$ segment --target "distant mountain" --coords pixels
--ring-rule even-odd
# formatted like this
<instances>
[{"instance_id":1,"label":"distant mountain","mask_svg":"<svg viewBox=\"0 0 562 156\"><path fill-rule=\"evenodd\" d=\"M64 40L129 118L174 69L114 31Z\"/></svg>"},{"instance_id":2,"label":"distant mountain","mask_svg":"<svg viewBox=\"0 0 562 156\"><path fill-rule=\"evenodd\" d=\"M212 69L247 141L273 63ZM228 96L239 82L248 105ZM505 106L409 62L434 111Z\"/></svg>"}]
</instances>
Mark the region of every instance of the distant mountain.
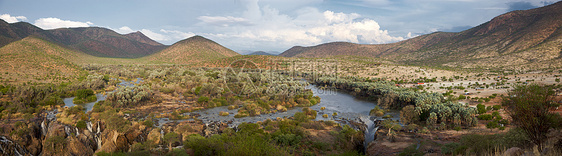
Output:
<instances>
[{"instance_id":1,"label":"distant mountain","mask_svg":"<svg viewBox=\"0 0 562 156\"><path fill-rule=\"evenodd\" d=\"M164 45L153 40L149 38L139 31L131 33L128 34L125 34L125 37L129 38L129 39L143 43L154 46L164 46Z\"/></svg>"},{"instance_id":2,"label":"distant mountain","mask_svg":"<svg viewBox=\"0 0 562 156\"><path fill-rule=\"evenodd\" d=\"M267 52L261 51L255 51L257 52L253 52L245 55L270 55L274 56L277 54L272 54Z\"/></svg>"},{"instance_id":3,"label":"distant mountain","mask_svg":"<svg viewBox=\"0 0 562 156\"><path fill-rule=\"evenodd\" d=\"M21 22L10 24L0 19L0 47L10 43L32 35L67 47L76 50L95 56L104 57L131 58L135 58L149 55L159 51L167 47L147 37L143 34L139 32L132 33L124 35L119 34L109 29L96 27L68 28L64 28L49 30L43 30L35 26L25 22Z\"/></svg>"},{"instance_id":4,"label":"distant mountain","mask_svg":"<svg viewBox=\"0 0 562 156\"><path fill-rule=\"evenodd\" d=\"M0 48L0 58L3 58L0 62L0 72L3 79L13 83L32 81L39 81L48 82L56 80L61 81L70 78L75 78L83 71L80 67L70 60L85 60L94 57L89 55L69 49L39 38L31 36L8 44Z\"/></svg>"},{"instance_id":5,"label":"distant mountain","mask_svg":"<svg viewBox=\"0 0 562 156\"><path fill-rule=\"evenodd\" d=\"M490 21L473 28L457 33L438 32L395 43L388 44L370 45L341 42L328 43L310 47L304 47L296 46L285 51L279 56L290 57L323 57L341 55L350 55L383 58L409 64L460 67L501 67L517 65L529 65L545 67L553 65L562 66L560 62L562 49L562 1L548 6L529 10L510 12L496 17Z\"/></svg>"},{"instance_id":6,"label":"distant mountain","mask_svg":"<svg viewBox=\"0 0 562 156\"><path fill-rule=\"evenodd\" d=\"M266 53L270 55L277 55L281 54L281 52L275 51L260 51L244 50L238 50L240 51L235 51L238 53L244 55L251 55L253 53L260 54L264 54ZM257 52L259 53L256 53Z\"/></svg>"},{"instance_id":7,"label":"distant mountain","mask_svg":"<svg viewBox=\"0 0 562 156\"><path fill-rule=\"evenodd\" d=\"M65 45L72 48L94 56L103 57L134 58L150 55L167 47L154 41L139 32L131 34L123 35L117 33L110 29L95 27L83 27L81 28L66 28L49 30L39 35L41 37L51 41Z\"/></svg>"},{"instance_id":8,"label":"distant mountain","mask_svg":"<svg viewBox=\"0 0 562 156\"><path fill-rule=\"evenodd\" d=\"M155 63L162 63L185 64L198 63L203 61L214 60L222 58L235 56L239 54L213 41L208 39L201 36L194 36L175 43L169 47L159 52L149 56L143 58Z\"/></svg>"}]
</instances>

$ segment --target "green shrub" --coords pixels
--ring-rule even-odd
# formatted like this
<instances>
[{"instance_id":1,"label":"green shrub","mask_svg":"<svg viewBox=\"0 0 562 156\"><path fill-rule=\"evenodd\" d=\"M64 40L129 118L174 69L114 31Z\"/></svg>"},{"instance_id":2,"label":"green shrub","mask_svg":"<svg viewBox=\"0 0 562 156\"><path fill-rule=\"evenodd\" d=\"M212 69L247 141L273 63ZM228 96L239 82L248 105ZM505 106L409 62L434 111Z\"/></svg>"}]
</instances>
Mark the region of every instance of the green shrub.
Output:
<instances>
[{"instance_id":1,"label":"green shrub","mask_svg":"<svg viewBox=\"0 0 562 156\"><path fill-rule=\"evenodd\" d=\"M486 109L484 105L480 104L478 104L477 107L478 114L481 114L486 113L487 110Z\"/></svg>"},{"instance_id":2,"label":"green shrub","mask_svg":"<svg viewBox=\"0 0 562 156\"><path fill-rule=\"evenodd\" d=\"M97 96L95 95L91 95L86 98L86 102L95 102L97 100Z\"/></svg>"},{"instance_id":3,"label":"green shrub","mask_svg":"<svg viewBox=\"0 0 562 156\"><path fill-rule=\"evenodd\" d=\"M141 123L144 125L148 127L153 127L154 123L152 120L153 119L146 119Z\"/></svg>"},{"instance_id":4,"label":"green shrub","mask_svg":"<svg viewBox=\"0 0 562 156\"><path fill-rule=\"evenodd\" d=\"M83 129L87 128L86 122L83 120L81 120L77 122L75 126L78 128Z\"/></svg>"},{"instance_id":5,"label":"green shrub","mask_svg":"<svg viewBox=\"0 0 562 156\"><path fill-rule=\"evenodd\" d=\"M483 120L492 120L493 118L494 117L490 114L482 114L478 116L478 119Z\"/></svg>"},{"instance_id":6,"label":"green shrub","mask_svg":"<svg viewBox=\"0 0 562 156\"><path fill-rule=\"evenodd\" d=\"M493 108L493 110L500 110L501 109L501 105L494 105Z\"/></svg>"},{"instance_id":7,"label":"green shrub","mask_svg":"<svg viewBox=\"0 0 562 156\"><path fill-rule=\"evenodd\" d=\"M203 96L202 96L198 98L197 102L200 103L204 103L205 101L205 103L209 101L209 97Z\"/></svg>"},{"instance_id":8,"label":"green shrub","mask_svg":"<svg viewBox=\"0 0 562 156\"><path fill-rule=\"evenodd\" d=\"M385 111L378 106L375 106L375 108L371 109L369 114L372 116L379 116L379 117L384 115L385 112L383 112Z\"/></svg>"},{"instance_id":9,"label":"green shrub","mask_svg":"<svg viewBox=\"0 0 562 156\"><path fill-rule=\"evenodd\" d=\"M461 146L460 143L458 143L452 142L454 143L450 143L444 144L441 148L441 153L444 154L451 154L456 155L454 154L453 154L457 148Z\"/></svg>"},{"instance_id":10,"label":"green shrub","mask_svg":"<svg viewBox=\"0 0 562 156\"><path fill-rule=\"evenodd\" d=\"M279 145L286 146L294 146L300 143L302 138L303 137L293 134L282 134L275 136L274 139Z\"/></svg>"},{"instance_id":11,"label":"green shrub","mask_svg":"<svg viewBox=\"0 0 562 156\"><path fill-rule=\"evenodd\" d=\"M81 89L76 91L75 92L75 97L79 99L86 99L88 96L95 95L93 91L90 89Z\"/></svg>"},{"instance_id":12,"label":"green shrub","mask_svg":"<svg viewBox=\"0 0 562 156\"><path fill-rule=\"evenodd\" d=\"M168 94L175 92L175 89L174 88L170 88L164 87L159 89L161 93L162 92Z\"/></svg>"}]
</instances>

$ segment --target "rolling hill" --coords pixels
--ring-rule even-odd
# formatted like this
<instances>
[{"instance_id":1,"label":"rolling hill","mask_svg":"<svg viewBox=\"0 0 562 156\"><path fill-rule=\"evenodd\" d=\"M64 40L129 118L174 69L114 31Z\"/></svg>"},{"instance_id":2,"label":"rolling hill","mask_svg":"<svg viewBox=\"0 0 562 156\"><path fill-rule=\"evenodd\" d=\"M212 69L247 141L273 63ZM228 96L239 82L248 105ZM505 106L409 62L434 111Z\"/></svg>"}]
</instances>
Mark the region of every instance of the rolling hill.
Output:
<instances>
[{"instance_id":1,"label":"rolling hill","mask_svg":"<svg viewBox=\"0 0 562 156\"><path fill-rule=\"evenodd\" d=\"M239 54L211 40L205 38L201 36L194 36L175 43L169 47L157 53L151 55L144 58L153 63L161 63L184 64L198 63L200 62L235 56Z\"/></svg>"},{"instance_id":2,"label":"rolling hill","mask_svg":"<svg viewBox=\"0 0 562 156\"><path fill-rule=\"evenodd\" d=\"M284 52L279 56L290 57L322 57L342 55L348 55L372 57L379 57L407 64L477 68L483 67L487 68L493 67L526 66L540 68L547 68L553 66L562 67L561 59L562 47L562 1L551 5L535 9L509 12L494 18L490 21L473 28L457 33L438 32L421 36L395 43L374 45L358 44L342 42L336 42L307 47L293 47Z\"/></svg>"},{"instance_id":3,"label":"rolling hill","mask_svg":"<svg viewBox=\"0 0 562 156\"><path fill-rule=\"evenodd\" d=\"M0 58L2 58L0 65L1 81L13 83L33 81L34 82L42 82L61 81L78 76L82 70L79 66L68 60L81 60L93 57L86 54L62 47L58 45L42 39L32 36L31 36L11 43L0 48Z\"/></svg>"}]
</instances>

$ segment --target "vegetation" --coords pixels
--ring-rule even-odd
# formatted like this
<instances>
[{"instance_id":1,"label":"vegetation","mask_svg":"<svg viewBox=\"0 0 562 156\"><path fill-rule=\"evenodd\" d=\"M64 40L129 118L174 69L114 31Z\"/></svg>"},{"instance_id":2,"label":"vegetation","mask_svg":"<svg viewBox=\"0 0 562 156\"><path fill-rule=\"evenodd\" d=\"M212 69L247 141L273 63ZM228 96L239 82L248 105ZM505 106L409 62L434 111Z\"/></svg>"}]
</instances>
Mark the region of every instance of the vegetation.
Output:
<instances>
[{"instance_id":1,"label":"vegetation","mask_svg":"<svg viewBox=\"0 0 562 156\"><path fill-rule=\"evenodd\" d=\"M400 88L391 82L387 81L366 79L354 77L339 78L331 77L321 77L313 81L314 83L320 86L328 86L356 93L357 95L371 99L376 100L378 105L383 107L396 109L401 108L405 108L401 114L403 114L401 120L408 123L425 123L433 127L437 124L444 123L448 127L454 127L452 124L456 122L460 125L468 127L474 126L477 122L476 113L476 109L445 99L442 94L435 93L419 92L406 88ZM413 117L406 114L415 114Z\"/></svg>"},{"instance_id":2,"label":"vegetation","mask_svg":"<svg viewBox=\"0 0 562 156\"><path fill-rule=\"evenodd\" d=\"M560 128L561 126L562 120L559 114L551 112L550 109L556 107L556 105L553 101L554 93L553 86L547 86L536 84L531 84L527 85L513 86L514 89L508 92L508 96L505 95L503 105L506 105L506 110L512 119L513 124L517 125L526 134L530 141L538 146L539 150L543 150L543 144L547 137L546 134L553 128Z\"/></svg>"},{"instance_id":3,"label":"vegetation","mask_svg":"<svg viewBox=\"0 0 562 156\"><path fill-rule=\"evenodd\" d=\"M76 104L81 104L89 102L93 102L97 100L97 98L93 91L90 89L80 89L76 91L75 92L75 98L73 99L73 103Z\"/></svg>"}]
</instances>

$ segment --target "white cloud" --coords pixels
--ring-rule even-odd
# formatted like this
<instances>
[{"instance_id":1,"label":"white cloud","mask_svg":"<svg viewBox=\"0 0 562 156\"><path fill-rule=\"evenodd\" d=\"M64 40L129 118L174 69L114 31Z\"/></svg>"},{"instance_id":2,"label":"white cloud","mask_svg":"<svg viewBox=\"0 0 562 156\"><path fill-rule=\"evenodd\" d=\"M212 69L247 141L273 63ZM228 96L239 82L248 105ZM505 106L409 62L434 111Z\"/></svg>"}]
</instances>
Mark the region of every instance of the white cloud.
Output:
<instances>
[{"instance_id":1,"label":"white cloud","mask_svg":"<svg viewBox=\"0 0 562 156\"><path fill-rule=\"evenodd\" d=\"M166 34L167 37L173 40L182 40L191 37L195 36L195 33L189 32L187 33L175 30L169 30L161 29L160 31Z\"/></svg>"},{"instance_id":2,"label":"white cloud","mask_svg":"<svg viewBox=\"0 0 562 156\"><path fill-rule=\"evenodd\" d=\"M190 37L195 36L195 33L189 32L185 32L174 30L169 30L161 29L159 32L155 32L148 29L141 29L140 31L148 37L156 41L161 42L165 42L182 40Z\"/></svg>"},{"instance_id":3,"label":"white cloud","mask_svg":"<svg viewBox=\"0 0 562 156\"><path fill-rule=\"evenodd\" d=\"M126 34L130 33L135 32L135 31L131 29L131 28L127 26L124 26L116 30L115 31L121 34Z\"/></svg>"},{"instance_id":4,"label":"white cloud","mask_svg":"<svg viewBox=\"0 0 562 156\"><path fill-rule=\"evenodd\" d=\"M281 13L276 9L269 6L259 6L256 1L252 1L247 6L247 10L242 15L242 17L222 16L213 16L213 19L223 19L221 23L227 23L228 19L244 19L246 22L253 23L253 25L219 25L209 21L208 16L202 16L198 18L204 26L210 26L214 33L204 34L226 45L231 45L233 49L240 48L273 48L288 47L298 45L309 46L329 42L340 41L344 41L357 43L372 44L386 43L399 41L404 39L403 37L391 36L387 30L382 30L380 26L376 21L366 18L361 18L361 14L351 13L335 12L328 10L322 12L315 8L308 7L295 11L297 16L291 16Z\"/></svg>"},{"instance_id":5,"label":"white cloud","mask_svg":"<svg viewBox=\"0 0 562 156\"><path fill-rule=\"evenodd\" d=\"M140 32L141 32L145 35L154 40L159 41L166 41L170 39L164 35L157 33L147 29L141 29Z\"/></svg>"},{"instance_id":6,"label":"white cloud","mask_svg":"<svg viewBox=\"0 0 562 156\"><path fill-rule=\"evenodd\" d=\"M24 16L12 16L9 14L2 14L1 16L0 14L0 19L1 19L9 23L14 23L22 21L27 21L27 18Z\"/></svg>"},{"instance_id":7,"label":"white cloud","mask_svg":"<svg viewBox=\"0 0 562 156\"><path fill-rule=\"evenodd\" d=\"M225 27L233 24L250 25L250 24L246 19L237 17L227 16L226 17L220 16L201 16L197 18L206 23Z\"/></svg>"},{"instance_id":8,"label":"white cloud","mask_svg":"<svg viewBox=\"0 0 562 156\"><path fill-rule=\"evenodd\" d=\"M57 18L42 18L35 20L34 26L35 25L43 29L50 29L63 28L82 27L88 27L94 24L90 22L82 22L66 20L62 20Z\"/></svg>"}]
</instances>

